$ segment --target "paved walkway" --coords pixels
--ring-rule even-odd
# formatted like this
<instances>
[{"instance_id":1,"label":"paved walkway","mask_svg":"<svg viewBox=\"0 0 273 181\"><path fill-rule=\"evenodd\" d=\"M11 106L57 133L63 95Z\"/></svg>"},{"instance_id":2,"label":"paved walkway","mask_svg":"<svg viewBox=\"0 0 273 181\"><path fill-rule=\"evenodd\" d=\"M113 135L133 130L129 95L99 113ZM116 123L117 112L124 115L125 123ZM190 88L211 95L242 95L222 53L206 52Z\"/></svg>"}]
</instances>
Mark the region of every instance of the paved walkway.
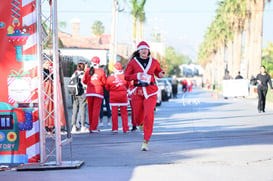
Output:
<instances>
[{"instance_id":1,"label":"paved walkway","mask_svg":"<svg viewBox=\"0 0 273 181\"><path fill-rule=\"evenodd\" d=\"M224 180L264 181L273 180L273 122L272 118L273 112L272 107L268 106L266 113L257 113L256 99L232 98L226 100L221 97L217 100L211 96L211 93L200 89L194 89L192 93L187 94L183 97L180 93L178 99L172 99L168 102L163 102L161 106L157 108L155 115L155 121L154 132L149 147L151 151L145 152L140 151L143 135L141 132L125 134L121 131L115 135L112 134L110 128L105 128L98 134L81 134L73 135L72 152L72 160L85 160L84 164L80 169L68 170L60 170L37 172L18 172L14 171L0 172L0 180L11 181L19 180L23 181L50 180L66 181L71 180L95 180L142 181L189 180L197 181L201 180L214 181ZM66 145L63 150L63 160L70 160L71 156L70 147Z\"/></svg>"}]
</instances>

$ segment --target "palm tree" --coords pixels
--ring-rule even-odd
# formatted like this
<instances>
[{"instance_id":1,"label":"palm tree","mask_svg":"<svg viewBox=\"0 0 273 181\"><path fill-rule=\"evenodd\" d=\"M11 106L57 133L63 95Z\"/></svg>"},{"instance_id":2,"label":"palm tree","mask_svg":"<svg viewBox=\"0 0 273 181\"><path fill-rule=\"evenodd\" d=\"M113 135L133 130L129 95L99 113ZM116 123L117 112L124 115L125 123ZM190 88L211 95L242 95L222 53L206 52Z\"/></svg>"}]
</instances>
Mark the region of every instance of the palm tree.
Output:
<instances>
[{"instance_id":1,"label":"palm tree","mask_svg":"<svg viewBox=\"0 0 273 181\"><path fill-rule=\"evenodd\" d=\"M97 20L93 23L92 28L92 32L96 37L100 37L104 32L105 29L102 22L98 20Z\"/></svg>"},{"instance_id":2,"label":"palm tree","mask_svg":"<svg viewBox=\"0 0 273 181\"><path fill-rule=\"evenodd\" d=\"M65 28L66 28L67 24L65 21L60 21L58 24L60 29Z\"/></svg>"},{"instance_id":3,"label":"palm tree","mask_svg":"<svg viewBox=\"0 0 273 181\"><path fill-rule=\"evenodd\" d=\"M139 19L138 20L139 24L139 28L140 34L139 39L142 40L143 38L143 25L146 20L146 17L144 9L144 5L142 7L141 5L142 9L140 11ZM145 4L146 0L145 0L144 4Z\"/></svg>"},{"instance_id":4,"label":"palm tree","mask_svg":"<svg viewBox=\"0 0 273 181\"><path fill-rule=\"evenodd\" d=\"M251 78L251 76L249 73L250 57L250 19L251 15L250 6L250 0L246 0L246 15L244 25L244 33L245 37L244 50L243 58L245 62L245 71L246 69L245 75L242 76L249 79Z\"/></svg>"},{"instance_id":5,"label":"palm tree","mask_svg":"<svg viewBox=\"0 0 273 181\"><path fill-rule=\"evenodd\" d=\"M262 54L263 54L262 59L262 64L265 65L267 70L271 77L273 76L273 44L272 42L268 42L267 44L267 48L264 48Z\"/></svg>"},{"instance_id":6,"label":"palm tree","mask_svg":"<svg viewBox=\"0 0 273 181\"><path fill-rule=\"evenodd\" d=\"M265 5L265 2L270 2L270 0L249 0L248 3L250 4L251 12L251 20L250 18L251 23L250 32L250 53L252 53L249 57L249 68L250 68L249 72L249 76L256 75L258 72L261 65L262 50L262 46L263 18L263 13Z\"/></svg>"},{"instance_id":7,"label":"palm tree","mask_svg":"<svg viewBox=\"0 0 273 181\"><path fill-rule=\"evenodd\" d=\"M245 0L231 0L232 3L234 3L234 12L235 16L234 27L234 65L232 71L233 75L237 75L235 74L239 71L241 71L241 67L242 49L242 35L244 27L244 23L246 15L246 4Z\"/></svg>"},{"instance_id":8,"label":"palm tree","mask_svg":"<svg viewBox=\"0 0 273 181\"><path fill-rule=\"evenodd\" d=\"M145 21L145 17L144 6L146 2L146 0L141 0L140 4L139 2L138 4L138 0L131 0L132 5L132 9L131 14L133 17L133 42L134 46L136 45L137 35L136 30L137 32L137 22L139 21L143 23Z\"/></svg>"}]
</instances>

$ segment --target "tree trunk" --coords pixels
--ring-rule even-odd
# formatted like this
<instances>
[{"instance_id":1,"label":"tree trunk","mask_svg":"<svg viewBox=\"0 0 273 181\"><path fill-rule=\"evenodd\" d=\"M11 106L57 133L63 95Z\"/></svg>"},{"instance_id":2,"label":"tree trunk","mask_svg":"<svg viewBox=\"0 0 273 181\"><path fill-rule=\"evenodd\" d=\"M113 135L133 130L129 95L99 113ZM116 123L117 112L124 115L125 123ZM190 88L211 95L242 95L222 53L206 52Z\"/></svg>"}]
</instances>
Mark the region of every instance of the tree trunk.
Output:
<instances>
[{"instance_id":1,"label":"tree trunk","mask_svg":"<svg viewBox=\"0 0 273 181\"><path fill-rule=\"evenodd\" d=\"M133 17L133 49L137 48L136 47L136 35L137 29L136 31L137 27L137 22L136 17Z\"/></svg>"},{"instance_id":2,"label":"tree trunk","mask_svg":"<svg viewBox=\"0 0 273 181\"><path fill-rule=\"evenodd\" d=\"M253 49L255 53L254 54L254 60L253 65L254 63L254 69L253 71L254 75L257 75L259 72L261 64L262 54L262 47L263 29L263 13L265 2L264 0L259 0L261 1L256 1L255 9L256 13L255 20L255 31L254 42L253 42L255 47Z\"/></svg>"},{"instance_id":3,"label":"tree trunk","mask_svg":"<svg viewBox=\"0 0 273 181\"><path fill-rule=\"evenodd\" d=\"M251 59L251 27L250 25L251 21L251 17L247 17L245 21L244 29L245 33L245 48L244 52L245 68L245 74L243 76L244 78L251 79L251 69L250 65ZM251 10L251 0L246 0L247 8L247 10L250 14Z\"/></svg>"},{"instance_id":4,"label":"tree trunk","mask_svg":"<svg viewBox=\"0 0 273 181\"><path fill-rule=\"evenodd\" d=\"M251 3L251 10L252 14L251 19L251 23L250 42L250 60L249 64L250 70L250 75L248 76L256 76L259 72L261 64L262 50L263 22L263 13L265 2L264 0L257 1L255 2L252 0Z\"/></svg>"},{"instance_id":5,"label":"tree trunk","mask_svg":"<svg viewBox=\"0 0 273 181\"><path fill-rule=\"evenodd\" d=\"M140 22L140 39L143 40L143 22Z\"/></svg>"},{"instance_id":6,"label":"tree trunk","mask_svg":"<svg viewBox=\"0 0 273 181\"><path fill-rule=\"evenodd\" d=\"M222 84L222 79L223 81L225 67L224 67L225 51L225 46L226 45L222 44L219 49L218 60L218 86L221 86Z\"/></svg>"},{"instance_id":7,"label":"tree trunk","mask_svg":"<svg viewBox=\"0 0 273 181\"><path fill-rule=\"evenodd\" d=\"M230 40L228 42L228 67L227 65L228 70L232 70L233 68L233 42L234 41Z\"/></svg>"},{"instance_id":8,"label":"tree trunk","mask_svg":"<svg viewBox=\"0 0 273 181\"><path fill-rule=\"evenodd\" d=\"M240 72L241 70L241 60L242 50L241 52L242 48L242 32L239 30L237 30L234 35L234 65L232 71L231 69L231 73L232 77L236 76L239 70Z\"/></svg>"},{"instance_id":9,"label":"tree trunk","mask_svg":"<svg viewBox=\"0 0 273 181\"><path fill-rule=\"evenodd\" d=\"M215 56L216 56L215 53L212 57L212 67L211 71L212 69L211 74L211 79L210 83L212 87L213 83L214 85L216 81L215 82L215 77L216 73L215 75L217 68L216 66L217 64Z\"/></svg>"},{"instance_id":10,"label":"tree trunk","mask_svg":"<svg viewBox=\"0 0 273 181\"><path fill-rule=\"evenodd\" d=\"M243 77L249 79L251 78L251 75L249 71L250 55L250 24L249 26L250 20L247 18L245 21L245 26L244 24L245 31L244 29L245 33L245 44L244 57L245 65L244 70L245 68L244 74L242 74Z\"/></svg>"}]
</instances>

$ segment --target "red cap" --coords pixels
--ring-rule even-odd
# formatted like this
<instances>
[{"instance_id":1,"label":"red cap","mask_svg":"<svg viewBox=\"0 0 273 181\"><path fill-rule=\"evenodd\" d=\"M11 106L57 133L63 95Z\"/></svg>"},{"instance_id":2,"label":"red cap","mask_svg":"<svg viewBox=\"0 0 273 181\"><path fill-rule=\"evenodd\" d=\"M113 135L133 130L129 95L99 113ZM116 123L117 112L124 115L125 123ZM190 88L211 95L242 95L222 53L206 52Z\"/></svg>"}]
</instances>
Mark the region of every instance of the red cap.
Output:
<instances>
[{"instance_id":1,"label":"red cap","mask_svg":"<svg viewBox=\"0 0 273 181\"><path fill-rule=\"evenodd\" d=\"M115 70L120 71L122 71L123 70L122 65L121 63L117 62L117 64L116 62L114 66Z\"/></svg>"},{"instance_id":2,"label":"red cap","mask_svg":"<svg viewBox=\"0 0 273 181\"><path fill-rule=\"evenodd\" d=\"M100 61L99 57L95 56L91 59L91 62L95 64L99 64L100 62Z\"/></svg>"},{"instance_id":3,"label":"red cap","mask_svg":"<svg viewBox=\"0 0 273 181\"><path fill-rule=\"evenodd\" d=\"M139 50L144 48L149 49L150 48L148 44L144 41L141 41L137 46L137 50Z\"/></svg>"}]
</instances>

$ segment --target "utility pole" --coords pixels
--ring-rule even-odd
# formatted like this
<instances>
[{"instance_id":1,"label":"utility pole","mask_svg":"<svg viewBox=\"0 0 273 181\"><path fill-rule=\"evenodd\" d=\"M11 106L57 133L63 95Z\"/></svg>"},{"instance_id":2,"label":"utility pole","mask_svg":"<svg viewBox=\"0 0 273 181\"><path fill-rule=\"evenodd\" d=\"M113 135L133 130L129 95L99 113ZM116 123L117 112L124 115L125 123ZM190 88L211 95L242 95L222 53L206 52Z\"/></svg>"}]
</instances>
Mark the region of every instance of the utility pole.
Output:
<instances>
[{"instance_id":1,"label":"utility pole","mask_svg":"<svg viewBox=\"0 0 273 181\"><path fill-rule=\"evenodd\" d=\"M117 51L116 53L117 47L117 42L116 38L117 32L117 18L118 4L118 0L113 0L112 14L112 18L111 33L110 47L109 58L109 62L111 62L115 63L116 61L116 57Z\"/></svg>"}]
</instances>

